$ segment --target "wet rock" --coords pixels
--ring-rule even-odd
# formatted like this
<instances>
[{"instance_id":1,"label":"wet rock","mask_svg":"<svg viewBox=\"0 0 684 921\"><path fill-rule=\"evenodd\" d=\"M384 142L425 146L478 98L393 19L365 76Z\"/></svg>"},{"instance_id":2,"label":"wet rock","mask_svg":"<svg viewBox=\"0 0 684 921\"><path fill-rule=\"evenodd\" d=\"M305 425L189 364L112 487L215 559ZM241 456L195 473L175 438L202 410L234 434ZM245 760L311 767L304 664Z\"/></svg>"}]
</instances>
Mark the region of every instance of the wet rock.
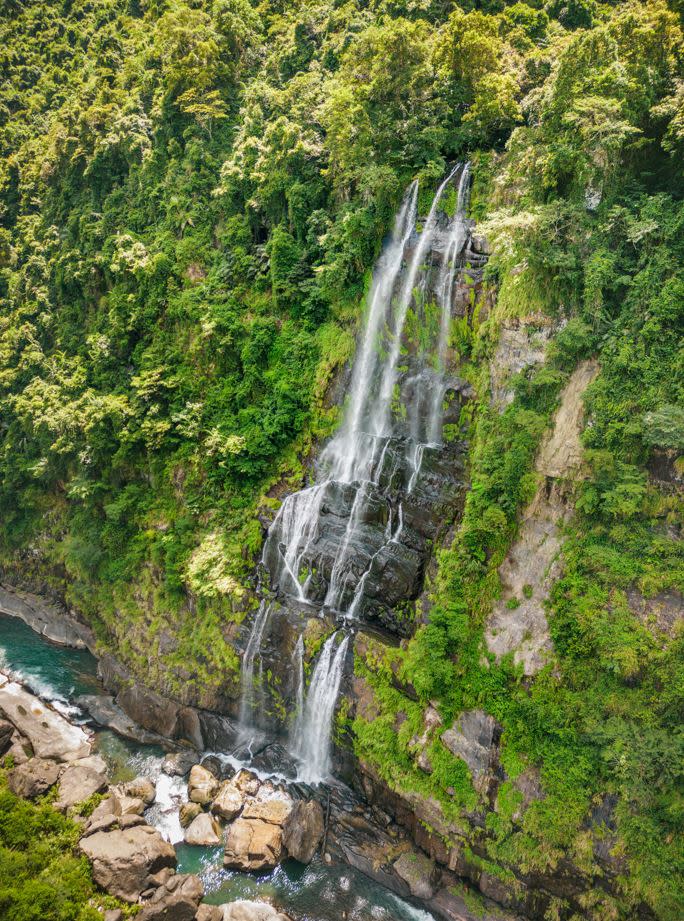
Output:
<instances>
[{"instance_id":1,"label":"wet rock","mask_svg":"<svg viewBox=\"0 0 684 921\"><path fill-rule=\"evenodd\" d=\"M216 797L211 805L211 811L226 821L230 822L241 812L244 802L245 797L243 793L238 790L233 781L229 780L223 782Z\"/></svg>"},{"instance_id":2,"label":"wet rock","mask_svg":"<svg viewBox=\"0 0 684 921\"><path fill-rule=\"evenodd\" d=\"M48 791L58 780L62 769L58 763L52 760L37 758L31 758L23 764L16 767L8 773L8 787L15 795L30 799L34 799Z\"/></svg>"},{"instance_id":3,"label":"wet rock","mask_svg":"<svg viewBox=\"0 0 684 921\"><path fill-rule=\"evenodd\" d=\"M481 792L485 792L491 772L495 766L498 755L498 744L501 728L494 718L482 710L471 710L462 712L451 728L442 733L441 742L457 757L461 758L465 762L472 774L474 786Z\"/></svg>"},{"instance_id":4,"label":"wet rock","mask_svg":"<svg viewBox=\"0 0 684 921\"><path fill-rule=\"evenodd\" d=\"M154 894L136 917L140 921L193 921L204 893L203 885L197 876L184 874L173 874L164 885L159 887Z\"/></svg>"},{"instance_id":5,"label":"wet rock","mask_svg":"<svg viewBox=\"0 0 684 921\"><path fill-rule=\"evenodd\" d=\"M216 846L220 844L220 839L219 835L220 831L218 824L209 813L202 812L194 818L185 831L184 838L186 844L200 846Z\"/></svg>"},{"instance_id":6,"label":"wet rock","mask_svg":"<svg viewBox=\"0 0 684 921\"><path fill-rule=\"evenodd\" d=\"M107 779L106 775L87 766L74 764L69 766L63 771L59 783L58 797L54 804L57 809L63 812L76 805L85 801L95 794L104 792L107 788Z\"/></svg>"},{"instance_id":7,"label":"wet rock","mask_svg":"<svg viewBox=\"0 0 684 921\"><path fill-rule=\"evenodd\" d=\"M8 721L0 719L0 755L3 755L9 748L12 742L12 738L14 731L14 725Z\"/></svg>"},{"instance_id":8,"label":"wet rock","mask_svg":"<svg viewBox=\"0 0 684 921\"><path fill-rule=\"evenodd\" d=\"M188 794L190 801L204 805L210 803L217 793L219 788L219 782L212 772L200 765L196 765L191 769L188 784Z\"/></svg>"},{"instance_id":9,"label":"wet rock","mask_svg":"<svg viewBox=\"0 0 684 921\"><path fill-rule=\"evenodd\" d=\"M191 802L181 804L179 811L179 820L182 827L185 828L189 826L196 817L202 813L202 807L200 804Z\"/></svg>"},{"instance_id":10,"label":"wet rock","mask_svg":"<svg viewBox=\"0 0 684 921\"><path fill-rule=\"evenodd\" d=\"M167 738L175 738L180 706L174 702L164 698L135 681L122 687L116 697L116 703L135 723L147 730Z\"/></svg>"},{"instance_id":11,"label":"wet rock","mask_svg":"<svg viewBox=\"0 0 684 921\"><path fill-rule=\"evenodd\" d=\"M0 583L0 611L19 618L40 635L57 644L79 649L88 648L92 650L95 646L95 639L92 630L72 617L62 604L39 596L7 583Z\"/></svg>"},{"instance_id":12,"label":"wet rock","mask_svg":"<svg viewBox=\"0 0 684 921\"><path fill-rule=\"evenodd\" d=\"M176 856L174 848L154 829L146 825L140 825L132 828L99 832L79 841L79 847L91 863L95 882L109 893L128 902L135 902L145 887L148 876L164 868L176 866Z\"/></svg>"},{"instance_id":13,"label":"wet rock","mask_svg":"<svg viewBox=\"0 0 684 921\"><path fill-rule=\"evenodd\" d=\"M417 852L405 852L394 862L393 867L398 876L408 884L411 894L416 898L428 900L435 894L435 881L437 874L434 862L427 857Z\"/></svg>"},{"instance_id":14,"label":"wet rock","mask_svg":"<svg viewBox=\"0 0 684 921\"><path fill-rule=\"evenodd\" d=\"M55 760L63 762L68 762L90 755L91 747L87 734L82 728L72 725L61 715L17 683L0 674L0 717L4 716L29 742L36 757Z\"/></svg>"},{"instance_id":15,"label":"wet rock","mask_svg":"<svg viewBox=\"0 0 684 921\"><path fill-rule=\"evenodd\" d=\"M186 750L182 750L167 755L162 763L161 771L168 775L183 777L189 773L191 769L197 762L197 752Z\"/></svg>"},{"instance_id":16,"label":"wet rock","mask_svg":"<svg viewBox=\"0 0 684 921\"><path fill-rule=\"evenodd\" d=\"M147 806L154 802L156 794L156 787L153 781L147 777L140 776L129 782L123 784L123 791L126 796L141 799Z\"/></svg>"},{"instance_id":17,"label":"wet rock","mask_svg":"<svg viewBox=\"0 0 684 921\"><path fill-rule=\"evenodd\" d=\"M247 796L255 796L259 790L261 783L257 775L250 771L242 768L232 779L233 786L241 793Z\"/></svg>"},{"instance_id":18,"label":"wet rock","mask_svg":"<svg viewBox=\"0 0 684 921\"><path fill-rule=\"evenodd\" d=\"M289 856L302 863L307 864L311 861L319 846L324 832L324 817L322 808L314 799L307 802L297 800L293 806L283 825L283 845Z\"/></svg>"},{"instance_id":19,"label":"wet rock","mask_svg":"<svg viewBox=\"0 0 684 921\"><path fill-rule=\"evenodd\" d=\"M161 737L157 734L144 729L134 721L117 705L112 697L100 694L94 695L82 695L76 698L75 702L80 708L88 713L92 720L100 726L110 728L122 736L144 744L151 744L159 741Z\"/></svg>"},{"instance_id":20,"label":"wet rock","mask_svg":"<svg viewBox=\"0 0 684 921\"><path fill-rule=\"evenodd\" d=\"M296 763L285 747L279 743L272 743L266 747L251 760L251 764L255 769L268 774L278 773L285 776L291 777L295 777L297 773Z\"/></svg>"},{"instance_id":21,"label":"wet rock","mask_svg":"<svg viewBox=\"0 0 684 921\"><path fill-rule=\"evenodd\" d=\"M216 778L220 778L223 770L223 761L214 755L209 755L202 758L200 765L205 768L213 774Z\"/></svg>"},{"instance_id":22,"label":"wet rock","mask_svg":"<svg viewBox=\"0 0 684 921\"><path fill-rule=\"evenodd\" d=\"M223 913L222 917L223 921L291 921L288 917L267 903L239 900L223 906Z\"/></svg>"}]
</instances>

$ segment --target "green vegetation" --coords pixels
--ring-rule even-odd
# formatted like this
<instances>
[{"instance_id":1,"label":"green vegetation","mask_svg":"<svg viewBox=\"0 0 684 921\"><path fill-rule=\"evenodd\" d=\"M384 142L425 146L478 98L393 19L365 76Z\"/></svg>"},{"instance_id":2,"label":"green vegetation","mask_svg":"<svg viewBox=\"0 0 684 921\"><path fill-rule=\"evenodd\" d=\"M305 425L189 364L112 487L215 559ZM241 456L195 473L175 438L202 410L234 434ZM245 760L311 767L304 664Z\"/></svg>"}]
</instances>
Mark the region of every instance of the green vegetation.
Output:
<instances>
[{"instance_id":1,"label":"green vegetation","mask_svg":"<svg viewBox=\"0 0 684 921\"><path fill-rule=\"evenodd\" d=\"M639 614L639 600L684 590L681 484L684 444L684 207L684 48L679 0L550 1L336 0L205 0L8 0L0 17L0 549L5 569L54 581L95 626L99 637L152 684L192 700L236 680L234 629L254 604L249 580L262 543L258 511L271 511L281 490L301 484L306 458L337 421L329 387L349 357L370 269L407 182L418 176L426 198L451 161L470 156L475 179L471 208L494 247L486 278L497 304L454 326L452 344L477 395L470 423L471 488L454 542L440 551L429 620L391 661L419 699L408 700L381 649L356 665L376 691L378 719L354 721L355 744L395 788L434 795L453 819L478 801L465 765L431 742L432 775L417 770L412 743L428 701L435 701L446 724L467 707L483 707L503 724L503 759L511 781L528 765L540 766L545 795L515 823L516 793L507 785L489 829L487 871L550 871L565 854L587 873L596 872L583 826L589 806L604 794L618 794L617 837L631 869L616 891L584 906L588 917L630 918L644 902L663 920L684 916L682 634ZM515 536L520 510L535 492L534 457L564 383L580 359L596 356L602 371L587 393L586 470L574 488L577 513L567 530L563 572L548 606L555 659L533 682L484 655L483 625L499 589L497 570ZM544 366L515 380L515 399L501 415L489 405L489 369L501 323L550 318L557 330Z\"/></svg>"},{"instance_id":2,"label":"green vegetation","mask_svg":"<svg viewBox=\"0 0 684 921\"><path fill-rule=\"evenodd\" d=\"M84 856L77 856L78 826L55 810L47 800L34 804L14 796L8 789L4 772L0 770L0 918L4 921L98 921L102 916L98 908L123 907L110 897L96 894L88 862Z\"/></svg>"}]
</instances>

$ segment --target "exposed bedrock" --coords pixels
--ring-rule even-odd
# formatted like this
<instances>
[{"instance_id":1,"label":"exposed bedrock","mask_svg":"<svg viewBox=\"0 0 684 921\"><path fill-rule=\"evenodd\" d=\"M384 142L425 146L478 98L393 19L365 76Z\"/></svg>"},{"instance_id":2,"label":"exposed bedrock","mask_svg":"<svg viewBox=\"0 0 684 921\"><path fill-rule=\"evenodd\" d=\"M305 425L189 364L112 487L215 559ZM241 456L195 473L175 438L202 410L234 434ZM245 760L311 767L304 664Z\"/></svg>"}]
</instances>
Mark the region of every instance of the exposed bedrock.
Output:
<instances>
[{"instance_id":1,"label":"exposed bedrock","mask_svg":"<svg viewBox=\"0 0 684 921\"><path fill-rule=\"evenodd\" d=\"M351 609L362 579L363 589L355 615L368 622L376 622L403 636L409 628L403 617L396 615L394 608L417 597L421 589L425 565L433 542L443 531L445 522L453 519L460 507L464 489L464 445L459 442L440 447L410 445L404 439L391 438L385 447L379 483L347 483L331 480L322 484L315 530L302 539L300 569L308 575L308 602L324 607L333 577L344 586L341 594L342 608ZM270 574L272 589L287 596L293 595L290 575L282 568L282 522L277 520L270 532L263 561ZM340 547L344 545L344 558L340 565ZM359 490L364 491L363 502L358 501ZM356 523L350 528L350 520L354 514Z\"/></svg>"},{"instance_id":2,"label":"exposed bedrock","mask_svg":"<svg viewBox=\"0 0 684 921\"><path fill-rule=\"evenodd\" d=\"M536 470L540 479L536 495L523 513L518 535L500 568L501 596L494 606L487 623L486 638L488 649L499 658L512 652L516 663L522 664L525 675L534 675L545 665L551 651L551 642L545 610L545 604L552 586L561 573L562 526L572 513L571 489L580 475L582 456L581 436L584 413L583 394L599 372L595 361L584 361L576 368L563 391L551 433L543 442L536 461Z\"/></svg>"}]
</instances>

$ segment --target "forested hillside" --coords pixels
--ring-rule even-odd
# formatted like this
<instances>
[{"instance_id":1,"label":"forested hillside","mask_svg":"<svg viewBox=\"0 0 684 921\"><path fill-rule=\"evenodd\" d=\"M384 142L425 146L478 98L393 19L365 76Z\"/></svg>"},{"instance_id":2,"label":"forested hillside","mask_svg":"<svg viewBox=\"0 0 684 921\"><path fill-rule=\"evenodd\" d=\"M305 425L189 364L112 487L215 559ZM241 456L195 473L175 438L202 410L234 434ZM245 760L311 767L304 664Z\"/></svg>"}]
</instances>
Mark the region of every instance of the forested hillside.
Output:
<instances>
[{"instance_id":1,"label":"forested hillside","mask_svg":"<svg viewBox=\"0 0 684 921\"><path fill-rule=\"evenodd\" d=\"M436 798L452 816L475 811L478 799L463 763L433 746L431 774L420 770L412 754L427 705L436 706L445 725L466 708L483 708L500 722L507 785L487 820L487 854L471 857L508 886L515 866L531 879L570 860L591 880L597 873L585 816L613 796L615 880L597 882L583 908L588 919L684 916L684 711L682 493L684 478L684 55L681 2L370 0L5 0L0 21L0 557L8 581L51 587L94 626L100 641L152 687L206 706L239 682L236 628L255 608L254 575L267 523L284 493L300 486L313 452L335 428L371 270L407 185L419 179L421 215L451 164L469 159L474 179L470 211L490 249L483 302L469 322L454 322L450 344L476 395L460 426L469 443L469 485L463 517L437 555L426 597L401 648L357 657L357 671L376 696L374 718L346 722L350 743L392 789ZM583 466L572 485L574 515L564 525L563 567L547 609L553 656L535 676L526 675L510 654L497 661L484 644L485 623L501 589L497 572L519 530L520 514L536 493L535 455L574 368L590 358L600 370L587 390ZM500 410L490 401L490 370L503 324L552 329L544 363L514 377L514 399ZM522 800L512 781L534 764L546 793L513 821ZM680 615L662 624L649 601L666 597ZM569 917L561 892L546 917Z\"/></svg>"}]
</instances>

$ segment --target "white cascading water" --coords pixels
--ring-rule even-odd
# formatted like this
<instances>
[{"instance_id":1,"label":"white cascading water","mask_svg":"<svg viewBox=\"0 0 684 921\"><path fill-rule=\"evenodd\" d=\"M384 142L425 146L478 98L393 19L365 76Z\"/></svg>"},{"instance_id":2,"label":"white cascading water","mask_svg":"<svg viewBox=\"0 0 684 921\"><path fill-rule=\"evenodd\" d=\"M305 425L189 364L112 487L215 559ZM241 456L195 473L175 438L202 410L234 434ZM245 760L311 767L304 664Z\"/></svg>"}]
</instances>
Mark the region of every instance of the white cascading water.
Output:
<instances>
[{"instance_id":1,"label":"white cascading water","mask_svg":"<svg viewBox=\"0 0 684 921\"><path fill-rule=\"evenodd\" d=\"M314 671L303 708L297 717L292 735L291 750L300 763L299 779L308 783L316 783L330 775L331 728L350 637L348 633L336 647L338 631L327 639L321 651L317 665Z\"/></svg>"},{"instance_id":2,"label":"white cascading water","mask_svg":"<svg viewBox=\"0 0 684 921\"><path fill-rule=\"evenodd\" d=\"M265 629L273 607L264 598L261 602L254 621L246 649L243 655L241 675L241 696L239 720L241 729L241 742L245 743L252 734L251 727L252 718L255 708L258 691L255 682L254 668L256 657L259 653ZM261 685L261 674L260 676L259 689Z\"/></svg>"},{"instance_id":3,"label":"white cascading water","mask_svg":"<svg viewBox=\"0 0 684 921\"><path fill-rule=\"evenodd\" d=\"M269 530L262 559L276 593L335 613L349 623L358 617L373 564L383 550L392 544L399 546L404 528L401 500L390 511L383 543L372 547L363 573L354 575L355 542L382 480L390 482L402 464L406 470L405 494L412 494L419 478L425 447L440 444L454 281L469 234L465 214L470 172L467 164L460 171L456 210L444 237L439 215L442 196L459 169L457 165L438 188L420 233L416 234L418 186L414 181L405 194L392 231L374 271L363 328L352 372L349 397L342 426L321 454L318 482L286 498ZM302 677L295 675L298 710L289 745L301 764L301 777L311 782L323 779L329 771L330 732L349 636L338 643L336 633L323 645L305 697ZM438 238L444 244L435 291L440 317L439 332L415 378L415 395L405 412L402 431L398 430L392 415L401 371L402 339L412 303L419 304L419 288L426 289L431 268L427 263ZM321 537L321 512L331 489L352 490L351 510L335 551L325 593L321 593L315 549ZM256 617L243 662L243 691L240 718L245 727L255 707L254 666L271 610L264 602ZM404 431L402 456L397 457L397 435Z\"/></svg>"}]
</instances>

